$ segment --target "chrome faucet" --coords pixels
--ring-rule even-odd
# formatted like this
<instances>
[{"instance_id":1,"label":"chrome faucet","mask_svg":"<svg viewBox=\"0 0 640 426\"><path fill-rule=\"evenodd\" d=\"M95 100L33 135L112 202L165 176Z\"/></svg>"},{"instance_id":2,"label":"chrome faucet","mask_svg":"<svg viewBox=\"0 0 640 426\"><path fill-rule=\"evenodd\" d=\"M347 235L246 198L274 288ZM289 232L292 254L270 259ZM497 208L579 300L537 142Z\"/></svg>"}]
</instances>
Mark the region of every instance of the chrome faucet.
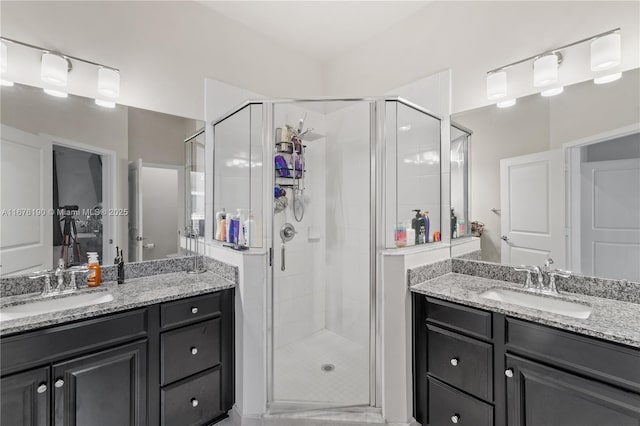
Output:
<instances>
[{"instance_id":1,"label":"chrome faucet","mask_svg":"<svg viewBox=\"0 0 640 426\"><path fill-rule=\"evenodd\" d=\"M517 271L527 273L526 280L524 288L531 291L545 292L557 295L558 293L556 285L556 277L569 277L572 272L558 269L551 269L551 265L554 263L553 259L548 258L543 267L522 265L519 267L513 268ZM549 284L547 288L544 283L544 274L549 274ZM531 274L534 273L537 275L537 284L533 286Z\"/></svg>"}]
</instances>

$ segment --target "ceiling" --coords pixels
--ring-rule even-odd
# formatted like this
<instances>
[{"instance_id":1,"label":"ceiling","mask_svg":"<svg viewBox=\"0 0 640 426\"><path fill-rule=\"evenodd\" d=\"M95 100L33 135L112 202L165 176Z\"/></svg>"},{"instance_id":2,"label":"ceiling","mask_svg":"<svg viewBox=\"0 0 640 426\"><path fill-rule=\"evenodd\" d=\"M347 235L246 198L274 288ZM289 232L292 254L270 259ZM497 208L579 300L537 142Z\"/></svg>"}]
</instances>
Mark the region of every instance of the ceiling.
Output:
<instances>
[{"instance_id":1,"label":"ceiling","mask_svg":"<svg viewBox=\"0 0 640 426\"><path fill-rule=\"evenodd\" d=\"M322 62L326 62L348 51L356 48L360 44L383 32L413 14L426 5L428 1L256 1L209 1L197 0L197 2L245 27L262 34L287 48L292 60L298 55Z\"/></svg>"}]
</instances>

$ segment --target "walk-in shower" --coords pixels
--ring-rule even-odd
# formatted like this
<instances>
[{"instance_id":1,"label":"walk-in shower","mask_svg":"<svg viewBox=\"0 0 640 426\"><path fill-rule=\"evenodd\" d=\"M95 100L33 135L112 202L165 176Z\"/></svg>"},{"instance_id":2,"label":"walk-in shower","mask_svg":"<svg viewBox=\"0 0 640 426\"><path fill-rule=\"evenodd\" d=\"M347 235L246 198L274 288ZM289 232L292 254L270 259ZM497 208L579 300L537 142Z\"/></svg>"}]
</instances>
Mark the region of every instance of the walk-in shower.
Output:
<instances>
[{"instance_id":1,"label":"walk-in shower","mask_svg":"<svg viewBox=\"0 0 640 426\"><path fill-rule=\"evenodd\" d=\"M382 250L393 250L400 246L398 229L410 226L417 209L431 225L425 242L438 240L441 218L440 181L440 119L422 108L400 98L374 98L370 99L288 100L247 102L215 122L213 141L215 238L267 253L267 406L269 412L342 407L380 407L381 385L380 343L382 338L379 323L382 288L379 257Z\"/></svg>"}]
</instances>

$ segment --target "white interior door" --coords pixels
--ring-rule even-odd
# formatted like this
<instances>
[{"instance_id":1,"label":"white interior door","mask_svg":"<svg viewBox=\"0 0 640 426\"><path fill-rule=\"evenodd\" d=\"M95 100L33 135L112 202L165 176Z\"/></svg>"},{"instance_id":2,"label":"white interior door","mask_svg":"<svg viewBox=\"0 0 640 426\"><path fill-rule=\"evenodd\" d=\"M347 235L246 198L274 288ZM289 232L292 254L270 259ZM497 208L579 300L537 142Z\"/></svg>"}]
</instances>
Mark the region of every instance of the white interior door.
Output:
<instances>
[{"instance_id":1,"label":"white interior door","mask_svg":"<svg viewBox=\"0 0 640 426\"><path fill-rule=\"evenodd\" d=\"M128 184L129 182L129 261L143 261L143 198L141 181L142 165L142 159L137 160L129 163Z\"/></svg>"},{"instance_id":2,"label":"white interior door","mask_svg":"<svg viewBox=\"0 0 640 426\"><path fill-rule=\"evenodd\" d=\"M52 268L52 255L53 225L52 146L50 141L35 135L2 125L1 130L0 159L0 208L2 212L0 222L0 275L6 275Z\"/></svg>"},{"instance_id":3,"label":"white interior door","mask_svg":"<svg viewBox=\"0 0 640 426\"><path fill-rule=\"evenodd\" d=\"M640 281L640 158L611 161L586 162L581 165L581 257L582 273L586 275Z\"/></svg>"},{"instance_id":4,"label":"white interior door","mask_svg":"<svg viewBox=\"0 0 640 426\"><path fill-rule=\"evenodd\" d=\"M509 265L542 265L549 256L555 260L554 267L565 268L564 227L564 188L563 157L561 149L500 160L501 200L501 263Z\"/></svg>"}]
</instances>

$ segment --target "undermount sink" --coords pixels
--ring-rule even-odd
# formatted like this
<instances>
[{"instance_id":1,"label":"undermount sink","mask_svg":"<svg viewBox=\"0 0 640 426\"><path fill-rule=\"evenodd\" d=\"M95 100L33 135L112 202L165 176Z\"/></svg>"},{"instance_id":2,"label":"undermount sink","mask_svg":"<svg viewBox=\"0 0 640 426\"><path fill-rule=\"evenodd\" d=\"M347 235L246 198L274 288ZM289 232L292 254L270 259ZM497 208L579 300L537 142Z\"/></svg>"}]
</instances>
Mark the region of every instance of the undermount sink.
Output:
<instances>
[{"instance_id":1,"label":"undermount sink","mask_svg":"<svg viewBox=\"0 0 640 426\"><path fill-rule=\"evenodd\" d=\"M479 296L496 301L508 303L536 309L580 319L588 319L591 313L591 309L589 306L556 298L552 296L545 296L528 293L519 292L501 288L495 288L486 291Z\"/></svg>"},{"instance_id":2,"label":"undermount sink","mask_svg":"<svg viewBox=\"0 0 640 426\"><path fill-rule=\"evenodd\" d=\"M0 321L12 320L29 316L42 314L76 308L85 307L108 302L113 301L113 295L105 291L98 292L90 292L46 299L40 299L35 301L7 306L0 309Z\"/></svg>"}]
</instances>

